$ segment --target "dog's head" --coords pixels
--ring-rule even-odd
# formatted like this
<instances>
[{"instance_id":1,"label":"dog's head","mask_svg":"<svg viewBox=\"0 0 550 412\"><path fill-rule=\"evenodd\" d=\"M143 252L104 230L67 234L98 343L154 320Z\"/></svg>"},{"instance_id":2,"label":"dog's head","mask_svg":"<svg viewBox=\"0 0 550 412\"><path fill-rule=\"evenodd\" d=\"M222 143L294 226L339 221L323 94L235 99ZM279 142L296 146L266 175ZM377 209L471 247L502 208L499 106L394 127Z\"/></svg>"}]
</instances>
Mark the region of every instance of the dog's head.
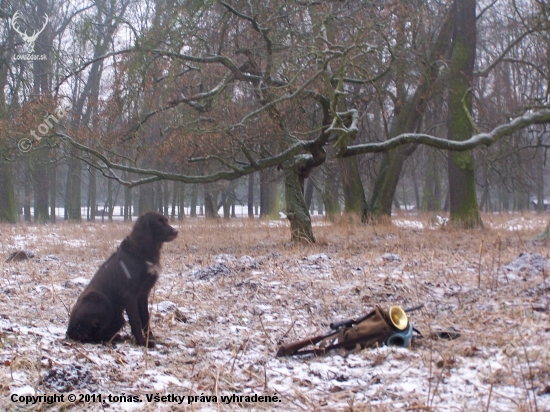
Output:
<instances>
[{"instance_id":1,"label":"dog's head","mask_svg":"<svg viewBox=\"0 0 550 412\"><path fill-rule=\"evenodd\" d=\"M166 217L160 213L151 211L140 216L134 226L131 237L135 239L142 239L144 238L153 243L159 244L165 242L169 242L175 239L179 232L171 226L170 226Z\"/></svg>"},{"instance_id":2,"label":"dog's head","mask_svg":"<svg viewBox=\"0 0 550 412\"><path fill-rule=\"evenodd\" d=\"M99 315L95 314L91 314L86 317L81 316L74 319L74 324L70 324L66 333L66 336L73 340L80 341L85 343L94 342L101 340L100 338L102 330L102 324L105 323L105 318L103 318Z\"/></svg>"}]
</instances>

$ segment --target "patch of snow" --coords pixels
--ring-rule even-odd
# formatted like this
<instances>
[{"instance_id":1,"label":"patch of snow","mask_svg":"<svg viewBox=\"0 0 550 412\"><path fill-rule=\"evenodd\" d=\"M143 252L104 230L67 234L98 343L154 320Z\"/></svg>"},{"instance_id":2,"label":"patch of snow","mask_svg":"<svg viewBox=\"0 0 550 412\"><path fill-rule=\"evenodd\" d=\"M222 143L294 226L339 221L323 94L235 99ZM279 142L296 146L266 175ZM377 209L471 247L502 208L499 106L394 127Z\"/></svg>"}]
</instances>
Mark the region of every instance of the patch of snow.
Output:
<instances>
[{"instance_id":1,"label":"patch of snow","mask_svg":"<svg viewBox=\"0 0 550 412\"><path fill-rule=\"evenodd\" d=\"M505 274L510 279L521 277L541 275L542 271L550 269L550 261L539 254L531 252L520 253L520 256L502 268L506 273Z\"/></svg>"},{"instance_id":2,"label":"patch of snow","mask_svg":"<svg viewBox=\"0 0 550 412\"><path fill-rule=\"evenodd\" d=\"M158 311L162 312L166 312L174 310L177 308L177 305L174 303L170 301L163 301L154 305L154 306Z\"/></svg>"},{"instance_id":3,"label":"patch of snow","mask_svg":"<svg viewBox=\"0 0 550 412\"><path fill-rule=\"evenodd\" d=\"M56 261L60 262L64 260L61 257L54 255L49 254L51 255L46 255L41 257L36 261L41 262L47 262Z\"/></svg>"},{"instance_id":4,"label":"patch of snow","mask_svg":"<svg viewBox=\"0 0 550 412\"><path fill-rule=\"evenodd\" d=\"M220 254L213 256L213 257L216 263L232 263L236 261L236 259L234 256L227 254Z\"/></svg>"},{"instance_id":5,"label":"patch of snow","mask_svg":"<svg viewBox=\"0 0 550 412\"><path fill-rule=\"evenodd\" d=\"M401 261L401 257L398 255L396 254L386 253L381 256L381 259L392 262L397 262Z\"/></svg>"},{"instance_id":6,"label":"patch of snow","mask_svg":"<svg viewBox=\"0 0 550 412\"><path fill-rule=\"evenodd\" d=\"M214 277L219 276L229 276L232 274L232 270L228 266L223 263L218 263L198 270L192 275L199 280L207 280Z\"/></svg>"},{"instance_id":7,"label":"patch of snow","mask_svg":"<svg viewBox=\"0 0 550 412\"><path fill-rule=\"evenodd\" d=\"M247 255L243 255L238 259L238 263L249 269L258 269L261 264L259 261L252 257Z\"/></svg>"},{"instance_id":8,"label":"patch of snow","mask_svg":"<svg viewBox=\"0 0 550 412\"><path fill-rule=\"evenodd\" d=\"M421 230L424 229L424 224L418 221L411 220L397 219L392 219L392 224L399 227L404 228L417 229Z\"/></svg>"},{"instance_id":9,"label":"patch of snow","mask_svg":"<svg viewBox=\"0 0 550 412\"><path fill-rule=\"evenodd\" d=\"M11 394L16 394L19 396L31 395L35 395L36 393L33 387L32 387L28 385L25 385L21 387L17 387L11 391Z\"/></svg>"},{"instance_id":10,"label":"patch of snow","mask_svg":"<svg viewBox=\"0 0 550 412\"><path fill-rule=\"evenodd\" d=\"M85 287L89 284L90 280L91 279L81 277L77 277L66 281L63 285L64 287L69 288L73 288L77 286L80 286Z\"/></svg>"},{"instance_id":11,"label":"patch of snow","mask_svg":"<svg viewBox=\"0 0 550 412\"><path fill-rule=\"evenodd\" d=\"M326 254L324 253L316 253L318 254L313 254L306 257L303 259L306 259L310 261L325 260L331 260L332 258Z\"/></svg>"}]
</instances>

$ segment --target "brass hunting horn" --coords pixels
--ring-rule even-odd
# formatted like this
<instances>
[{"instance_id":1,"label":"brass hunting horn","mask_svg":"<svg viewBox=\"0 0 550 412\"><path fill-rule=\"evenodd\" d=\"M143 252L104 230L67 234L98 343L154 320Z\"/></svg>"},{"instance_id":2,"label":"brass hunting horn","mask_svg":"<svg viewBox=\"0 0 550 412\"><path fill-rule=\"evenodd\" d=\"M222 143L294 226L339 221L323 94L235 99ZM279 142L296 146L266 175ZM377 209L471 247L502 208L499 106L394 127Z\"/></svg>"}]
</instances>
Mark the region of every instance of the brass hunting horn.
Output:
<instances>
[{"instance_id":1,"label":"brass hunting horn","mask_svg":"<svg viewBox=\"0 0 550 412\"><path fill-rule=\"evenodd\" d=\"M394 306L389 309L389 314L391 321L396 328L400 330L405 330L408 324L408 318L404 309L399 306Z\"/></svg>"}]
</instances>

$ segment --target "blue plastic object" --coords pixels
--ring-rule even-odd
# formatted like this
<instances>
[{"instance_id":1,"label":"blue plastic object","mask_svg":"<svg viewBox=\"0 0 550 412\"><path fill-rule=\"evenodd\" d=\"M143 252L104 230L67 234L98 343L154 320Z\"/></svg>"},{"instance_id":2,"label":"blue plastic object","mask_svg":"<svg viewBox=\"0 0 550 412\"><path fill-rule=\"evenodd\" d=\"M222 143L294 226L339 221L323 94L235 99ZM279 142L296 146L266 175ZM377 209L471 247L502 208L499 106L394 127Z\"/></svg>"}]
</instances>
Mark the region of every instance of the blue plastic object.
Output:
<instances>
[{"instance_id":1,"label":"blue plastic object","mask_svg":"<svg viewBox=\"0 0 550 412\"><path fill-rule=\"evenodd\" d=\"M405 330L397 332L389 336L386 340L385 344L388 346L397 346L401 347L408 348L413 335L413 328L410 321L405 329Z\"/></svg>"}]
</instances>

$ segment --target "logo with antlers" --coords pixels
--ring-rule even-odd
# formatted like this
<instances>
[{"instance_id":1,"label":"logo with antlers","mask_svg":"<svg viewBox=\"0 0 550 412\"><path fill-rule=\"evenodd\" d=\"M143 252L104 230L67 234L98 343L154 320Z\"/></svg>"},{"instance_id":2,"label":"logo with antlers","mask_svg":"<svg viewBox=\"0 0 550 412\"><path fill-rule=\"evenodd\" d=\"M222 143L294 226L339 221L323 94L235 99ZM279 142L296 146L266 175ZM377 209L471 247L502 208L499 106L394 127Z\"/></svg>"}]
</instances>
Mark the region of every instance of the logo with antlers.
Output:
<instances>
[{"instance_id":1,"label":"logo with antlers","mask_svg":"<svg viewBox=\"0 0 550 412\"><path fill-rule=\"evenodd\" d=\"M38 31L34 31L30 37L25 31L21 31L17 24L17 20L21 17L17 10L11 19L9 19L10 25L22 38L26 44L28 53L33 53L34 51L35 42L39 34L43 32L50 18L45 14L45 21L43 27Z\"/></svg>"}]
</instances>

